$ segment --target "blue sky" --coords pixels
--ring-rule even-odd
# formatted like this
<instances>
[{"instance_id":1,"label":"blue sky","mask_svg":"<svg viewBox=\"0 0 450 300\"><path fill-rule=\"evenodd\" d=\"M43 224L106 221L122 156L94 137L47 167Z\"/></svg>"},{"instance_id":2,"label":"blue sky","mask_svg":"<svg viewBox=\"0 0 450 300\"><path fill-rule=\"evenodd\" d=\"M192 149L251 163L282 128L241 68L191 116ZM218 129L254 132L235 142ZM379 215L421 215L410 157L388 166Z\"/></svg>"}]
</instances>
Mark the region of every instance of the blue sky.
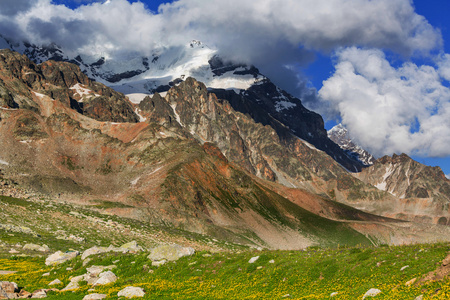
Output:
<instances>
[{"instance_id":1,"label":"blue sky","mask_svg":"<svg viewBox=\"0 0 450 300\"><path fill-rule=\"evenodd\" d=\"M212 0L142 1L145 6L133 0L114 0L106 7L103 1L81 0L1 0L0 10L9 12L0 19L0 33L24 37L36 42L54 42L74 51L83 51L94 47L108 51L133 50L144 54L158 46L183 44L192 39L198 39L215 48L225 57L255 65L278 85L302 99L305 106L319 112L325 119L327 128L341 121L361 145L377 156L407 153L423 164L440 166L446 175L450 173L450 20L447 15L450 10L450 1L446 0L319 0L315 1L295 0ZM71 9L66 9L56 4L62 4Z\"/></svg>"},{"instance_id":2,"label":"blue sky","mask_svg":"<svg viewBox=\"0 0 450 300\"><path fill-rule=\"evenodd\" d=\"M439 28L443 36L444 50L446 53L450 53L450 18L447 16L450 11L450 1L446 0L414 0L413 2L417 13L425 17L432 26ZM315 88L320 89L322 82L328 78L334 71L332 60L329 55L318 53L317 55L317 59L306 68L304 72ZM434 166L440 166L443 170L445 174L450 174L450 157L446 156L442 157L431 157L415 155L411 155L415 160L423 164ZM329 120L326 123L327 130L337 124L334 120ZM417 60L422 60L426 63L430 63L429 58L414 58ZM450 135L450 131L446 134Z\"/></svg>"},{"instance_id":3,"label":"blue sky","mask_svg":"<svg viewBox=\"0 0 450 300\"><path fill-rule=\"evenodd\" d=\"M419 14L424 16L430 23L432 25L440 29L442 33L444 45L444 50L446 53L450 53L450 20L448 14L450 11L450 1L444 0L415 0L414 3L416 10ZM440 166L443 170L445 174L450 174L450 157L435 158L414 156L417 161L431 166ZM450 132L447 133L450 135Z\"/></svg>"},{"instance_id":4,"label":"blue sky","mask_svg":"<svg viewBox=\"0 0 450 300\"><path fill-rule=\"evenodd\" d=\"M74 9L82 5L84 5L97 2L105 2L105 0L52 0L53 3L58 4L62 4ZM145 4L148 9L154 12L157 12L160 5L160 4L165 3L174 2L172 1L148 0L129 0L130 3L138 2L139 1Z\"/></svg>"}]
</instances>

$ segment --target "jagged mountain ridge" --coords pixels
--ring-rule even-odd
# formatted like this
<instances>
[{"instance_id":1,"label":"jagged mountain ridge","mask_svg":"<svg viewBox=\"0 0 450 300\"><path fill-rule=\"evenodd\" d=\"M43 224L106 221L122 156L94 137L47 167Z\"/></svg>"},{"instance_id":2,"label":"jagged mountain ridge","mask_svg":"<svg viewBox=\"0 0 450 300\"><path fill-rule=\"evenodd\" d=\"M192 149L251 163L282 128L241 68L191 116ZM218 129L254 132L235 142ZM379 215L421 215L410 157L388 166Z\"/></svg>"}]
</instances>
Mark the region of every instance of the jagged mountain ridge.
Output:
<instances>
[{"instance_id":1,"label":"jagged mountain ridge","mask_svg":"<svg viewBox=\"0 0 450 300\"><path fill-rule=\"evenodd\" d=\"M6 49L1 52L0 59L0 65L2 72L0 79L0 106L12 109L22 108L38 112L47 109L31 99L38 97L57 100L64 105L73 109L85 115L101 121L128 122L138 122L138 116L134 113L133 108L124 95L96 82L92 81L73 64L62 62L57 64L53 61L47 61L37 65L18 53Z\"/></svg>"},{"instance_id":2,"label":"jagged mountain ridge","mask_svg":"<svg viewBox=\"0 0 450 300\"><path fill-rule=\"evenodd\" d=\"M367 151L360 146L355 143L351 137L348 131L342 124L339 124L328 130L327 134L329 138L343 149L348 151L349 155L353 156L357 159L361 161L365 166L370 166L375 162L376 158Z\"/></svg>"},{"instance_id":3,"label":"jagged mountain ridge","mask_svg":"<svg viewBox=\"0 0 450 300\"><path fill-rule=\"evenodd\" d=\"M15 47L38 61L42 61L49 57L64 61L71 61L79 65L88 76L126 93L137 92L153 93L157 91L164 93L181 82L189 76L200 78L207 83L208 90L212 91L222 99L226 99L234 109L250 116L256 121L274 128L283 147L289 148L296 144L293 140L298 137L312 144L314 148L324 151L348 170L358 172L364 167L355 156L344 151L328 138L320 116L305 109L301 102L278 88L265 77L254 67L224 62L217 56L215 51L198 42L194 42L184 47L158 50L146 59L135 55L117 61L101 56L88 56L78 55L72 58L65 56L64 51L56 46L40 47L28 44L8 45L8 47ZM332 199L355 206L357 199L366 204L357 206L368 211L380 213L380 206L388 212L388 205L376 203L374 208L372 204L366 205L368 201L378 198L377 192L368 192L365 187L363 192L351 192L349 188L360 184L352 180L339 180L334 186L328 183L319 189L306 181L302 186L315 193L322 193ZM284 180L284 174L275 176L269 173L261 173L261 166L255 167L256 163L247 158L247 170L265 178L279 181L289 186L291 179ZM309 153L302 157L307 168L323 175L327 171L320 171L324 166L312 158L316 156ZM134 108L135 118L145 119L135 113L140 111ZM435 214L447 213L441 210ZM389 195L381 198L389 199Z\"/></svg>"},{"instance_id":4,"label":"jagged mountain ridge","mask_svg":"<svg viewBox=\"0 0 450 300\"><path fill-rule=\"evenodd\" d=\"M372 155L353 142L347 130L342 124L339 124L328 131L328 136L343 149L356 156L367 166L360 172L353 175L366 183L370 184L383 191L386 191L395 196L398 200L392 203L391 207L384 207L382 212L379 208L374 207L370 208L373 205L362 199L358 205L373 213L395 218L419 222L449 224L450 217L448 209L450 194L450 182L443 172L439 167L432 167L426 166L415 161L405 154L382 157L376 160Z\"/></svg>"},{"instance_id":5,"label":"jagged mountain ridge","mask_svg":"<svg viewBox=\"0 0 450 300\"><path fill-rule=\"evenodd\" d=\"M450 217L449 210L450 181L439 167L431 167L418 163L405 154L398 155L394 154L392 157L385 156L375 161L373 165L365 169L360 173L356 175L359 179L380 189L386 191L399 198L398 202L392 204L391 208L382 215L409 220L413 220L432 223L449 224Z\"/></svg>"},{"instance_id":6,"label":"jagged mountain ridge","mask_svg":"<svg viewBox=\"0 0 450 300\"><path fill-rule=\"evenodd\" d=\"M217 51L210 48L198 41L193 41L186 46L156 49L149 57L144 57L131 53L118 59L108 59L102 54L89 56L85 55L67 56L62 49L55 45L51 45L43 47L26 43L13 44L5 40L4 44L10 48L26 55L37 63L44 62L46 57L60 61L67 61L77 64L88 77L107 85L120 92L130 95L130 99L136 99L130 94L139 95L136 102L140 101L148 94L165 92L188 77L193 77L202 82L209 88L231 103L234 109L250 115L258 122L268 125L275 123L287 128L296 136L312 144L317 148L327 153L348 170L352 172L359 172L364 165L358 160L344 151L328 138L321 116L306 109L302 104L300 100L290 95L273 84L270 79L261 74L257 68L243 64L226 62L217 55Z\"/></svg>"},{"instance_id":7,"label":"jagged mountain ridge","mask_svg":"<svg viewBox=\"0 0 450 300\"><path fill-rule=\"evenodd\" d=\"M269 126L254 122L251 118L233 109L229 102L209 93L204 85L190 78L169 90L165 98L157 94L144 100L139 107L141 116L148 119L144 122L116 122L96 120L63 103L59 98L37 96L33 88L51 84L43 76L28 77L30 62L26 63L26 57L2 49L0 56L5 58L0 74L7 92L14 99L29 92L29 107L13 107L2 105L0 112L0 145L3 150L0 157L3 178L24 187L61 199L89 204L100 199L126 204L124 209L111 209L109 213L120 214L153 223L171 225L233 241L279 248L299 248L318 243L335 244L368 242L364 236L369 235L377 241L389 243L436 240L433 231L442 230L441 238L450 240L450 228L422 227L422 236L412 240L408 237L416 225L405 226L391 220L362 212L327 199L326 192L332 187L334 196L343 197L359 190L379 199L393 200L389 194L367 186L352 177L324 153L312 148L297 138L290 148L282 145L276 131ZM271 180L271 172L275 173L275 180L281 183L280 176L304 188L289 188ZM67 62L52 62L54 69L68 72ZM398 228L393 236L386 228ZM13 66L17 66L17 72L7 73ZM20 90L13 89L19 82ZM319 197L313 190L324 195ZM113 115L121 113L114 110Z\"/></svg>"}]
</instances>

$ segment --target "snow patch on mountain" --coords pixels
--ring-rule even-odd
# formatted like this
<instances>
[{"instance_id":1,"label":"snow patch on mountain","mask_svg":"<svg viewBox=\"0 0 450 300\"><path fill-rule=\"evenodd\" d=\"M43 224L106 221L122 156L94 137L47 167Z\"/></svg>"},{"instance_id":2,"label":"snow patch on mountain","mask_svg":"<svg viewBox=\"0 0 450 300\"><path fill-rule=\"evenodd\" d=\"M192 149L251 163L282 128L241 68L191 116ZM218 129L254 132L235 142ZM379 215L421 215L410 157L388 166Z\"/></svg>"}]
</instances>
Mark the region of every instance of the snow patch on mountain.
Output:
<instances>
[{"instance_id":1,"label":"snow patch on mountain","mask_svg":"<svg viewBox=\"0 0 450 300\"><path fill-rule=\"evenodd\" d=\"M100 95L87 88L83 87L80 83L78 83L71 87L70 88L70 89L75 91L75 94L79 94L78 95L81 99L77 102L83 102L83 98L84 96L95 97L99 97Z\"/></svg>"},{"instance_id":2,"label":"snow patch on mountain","mask_svg":"<svg viewBox=\"0 0 450 300\"><path fill-rule=\"evenodd\" d=\"M0 164L7 165L9 165L9 163L1 159L0 160Z\"/></svg>"},{"instance_id":3,"label":"snow patch on mountain","mask_svg":"<svg viewBox=\"0 0 450 300\"><path fill-rule=\"evenodd\" d=\"M149 96L152 94L138 93L133 93L131 94L126 94L126 95L132 103L137 104L138 104L143 101L145 97Z\"/></svg>"},{"instance_id":4,"label":"snow patch on mountain","mask_svg":"<svg viewBox=\"0 0 450 300\"><path fill-rule=\"evenodd\" d=\"M277 101L275 104L275 108L277 112L281 112L282 110L289 109L296 106L296 104L290 101Z\"/></svg>"},{"instance_id":5,"label":"snow patch on mountain","mask_svg":"<svg viewBox=\"0 0 450 300\"><path fill-rule=\"evenodd\" d=\"M182 125L181 119L179 115L176 111L176 104L170 104L171 108L172 108L176 118L176 121L183 127L185 127L183 123Z\"/></svg>"},{"instance_id":6,"label":"snow patch on mountain","mask_svg":"<svg viewBox=\"0 0 450 300\"><path fill-rule=\"evenodd\" d=\"M134 112L135 112L135 114L139 117L139 121L142 122L144 122L148 119L144 117L140 114L140 109L138 108L136 108Z\"/></svg>"},{"instance_id":7,"label":"snow patch on mountain","mask_svg":"<svg viewBox=\"0 0 450 300\"><path fill-rule=\"evenodd\" d=\"M49 97L43 94L33 91L32 91L38 98L43 99L48 98L52 100L53 101L55 100L53 99L52 99Z\"/></svg>"},{"instance_id":8,"label":"snow patch on mountain","mask_svg":"<svg viewBox=\"0 0 450 300\"><path fill-rule=\"evenodd\" d=\"M394 172L394 168L393 168L392 164L391 164L386 167L386 171L381 182L375 185L378 189L385 191L387 191L387 183L386 181L390 175Z\"/></svg>"}]
</instances>

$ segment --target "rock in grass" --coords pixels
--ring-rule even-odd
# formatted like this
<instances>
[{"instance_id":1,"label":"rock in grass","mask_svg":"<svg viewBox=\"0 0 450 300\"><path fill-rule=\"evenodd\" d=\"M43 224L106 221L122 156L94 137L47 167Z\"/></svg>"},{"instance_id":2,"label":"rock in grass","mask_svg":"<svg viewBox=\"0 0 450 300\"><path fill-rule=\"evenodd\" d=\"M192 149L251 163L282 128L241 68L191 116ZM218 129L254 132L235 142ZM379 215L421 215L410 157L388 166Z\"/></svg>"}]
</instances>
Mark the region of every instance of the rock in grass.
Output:
<instances>
[{"instance_id":1,"label":"rock in grass","mask_svg":"<svg viewBox=\"0 0 450 300\"><path fill-rule=\"evenodd\" d=\"M259 259L259 256L254 256L256 257L253 257L247 262L251 264L255 262Z\"/></svg>"},{"instance_id":2,"label":"rock in grass","mask_svg":"<svg viewBox=\"0 0 450 300\"><path fill-rule=\"evenodd\" d=\"M338 295L338 292L334 292L330 294L330 297L334 297Z\"/></svg>"},{"instance_id":3,"label":"rock in grass","mask_svg":"<svg viewBox=\"0 0 450 300\"><path fill-rule=\"evenodd\" d=\"M108 248L104 247L99 247L95 246L85 250L82 254L81 259L84 260L89 256L92 255L97 254L104 253L108 251Z\"/></svg>"},{"instance_id":4,"label":"rock in grass","mask_svg":"<svg viewBox=\"0 0 450 300\"><path fill-rule=\"evenodd\" d=\"M169 261L175 261L182 257L186 256L190 256L194 254L195 252L194 248L188 247L183 247L179 245L175 244L171 245L165 244L167 245L161 245L156 247L152 249L150 254L147 258L153 261L160 261L165 259Z\"/></svg>"},{"instance_id":5,"label":"rock in grass","mask_svg":"<svg viewBox=\"0 0 450 300\"><path fill-rule=\"evenodd\" d=\"M25 290L21 290L17 295L18 298L21 299L31 298L32 297L32 293L29 292Z\"/></svg>"},{"instance_id":6,"label":"rock in grass","mask_svg":"<svg viewBox=\"0 0 450 300\"><path fill-rule=\"evenodd\" d=\"M364 299L368 297L374 297L381 293L382 293L381 290L373 288L372 288L368 290L364 295L362 299Z\"/></svg>"},{"instance_id":7,"label":"rock in grass","mask_svg":"<svg viewBox=\"0 0 450 300\"><path fill-rule=\"evenodd\" d=\"M7 275L17 273L17 271L5 270L0 270L0 275Z\"/></svg>"},{"instance_id":8,"label":"rock in grass","mask_svg":"<svg viewBox=\"0 0 450 300\"><path fill-rule=\"evenodd\" d=\"M119 249L122 249L128 251L126 252L136 253L140 252L144 250L141 246L138 245L136 241L132 241L130 242L125 244L119 247Z\"/></svg>"},{"instance_id":9,"label":"rock in grass","mask_svg":"<svg viewBox=\"0 0 450 300\"><path fill-rule=\"evenodd\" d=\"M117 280L117 276L112 272L111 271L107 271L99 274L99 278L93 285L93 286L100 285L105 285L116 281Z\"/></svg>"},{"instance_id":10,"label":"rock in grass","mask_svg":"<svg viewBox=\"0 0 450 300\"><path fill-rule=\"evenodd\" d=\"M116 265L104 266L100 266L94 265L90 267L89 267L86 269L88 274L91 276L97 276L105 270L111 270L117 267Z\"/></svg>"},{"instance_id":11,"label":"rock in grass","mask_svg":"<svg viewBox=\"0 0 450 300\"><path fill-rule=\"evenodd\" d=\"M80 276L73 277L68 285L63 289L61 290L64 291L77 289L79 288L79 284L78 283L82 280L84 280L84 275L78 275Z\"/></svg>"},{"instance_id":12,"label":"rock in grass","mask_svg":"<svg viewBox=\"0 0 450 300\"><path fill-rule=\"evenodd\" d=\"M423 295L418 295L420 296L418 296L413 300L423 300Z\"/></svg>"},{"instance_id":13,"label":"rock in grass","mask_svg":"<svg viewBox=\"0 0 450 300\"><path fill-rule=\"evenodd\" d=\"M127 286L127 287L122 290L118 292L118 297L124 297L128 298L139 297L143 297L145 294L145 290L140 287Z\"/></svg>"},{"instance_id":14,"label":"rock in grass","mask_svg":"<svg viewBox=\"0 0 450 300\"><path fill-rule=\"evenodd\" d=\"M167 261L168 260L162 259L164 260L156 261L152 261L152 266L154 266L158 267L165 264Z\"/></svg>"},{"instance_id":15,"label":"rock in grass","mask_svg":"<svg viewBox=\"0 0 450 300\"><path fill-rule=\"evenodd\" d=\"M0 289L8 293L13 293L18 291L18 286L15 282L1 281L0 282Z\"/></svg>"},{"instance_id":16,"label":"rock in grass","mask_svg":"<svg viewBox=\"0 0 450 300\"><path fill-rule=\"evenodd\" d=\"M448 255L442 262L442 266L446 266L450 264L450 255Z\"/></svg>"},{"instance_id":17,"label":"rock in grass","mask_svg":"<svg viewBox=\"0 0 450 300\"><path fill-rule=\"evenodd\" d=\"M83 261L82 265L85 266L88 264L89 264L89 262L93 259L90 258L88 258L84 260Z\"/></svg>"},{"instance_id":18,"label":"rock in grass","mask_svg":"<svg viewBox=\"0 0 450 300\"><path fill-rule=\"evenodd\" d=\"M46 298L47 296L47 291L43 289L39 289L34 291L30 294L32 294L31 298Z\"/></svg>"},{"instance_id":19,"label":"rock in grass","mask_svg":"<svg viewBox=\"0 0 450 300\"><path fill-rule=\"evenodd\" d=\"M40 246L40 245L29 243L31 244L25 244L23 247L24 250L38 251L41 252L48 252L50 250L48 246L44 244L45 245Z\"/></svg>"},{"instance_id":20,"label":"rock in grass","mask_svg":"<svg viewBox=\"0 0 450 300\"><path fill-rule=\"evenodd\" d=\"M71 281L68 285L61 290L62 291L75 290L79 288L79 284L78 282L80 281ZM81 276L76 276L79 277Z\"/></svg>"},{"instance_id":21,"label":"rock in grass","mask_svg":"<svg viewBox=\"0 0 450 300\"><path fill-rule=\"evenodd\" d=\"M83 299L81 300L100 300L105 298L108 296L105 294L101 294L95 293L93 294L85 295Z\"/></svg>"},{"instance_id":22,"label":"rock in grass","mask_svg":"<svg viewBox=\"0 0 450 300\"><path fill-rule=\"evenodd\" d=\"M414 278L410 280L405 283L405 286L410 286L414 284L416 282L417 278Z\"/></svg>"},{"instance_id":23,"label":"rock in grass","mask_svg":"<svg viewBox=\"0 0 450 300\"><path fill-rule=\"evenodd\" d=\"M53 285L57 285L63 283L58 279L56 279L52 281L47 285L51 285L49 286Z\"/></svg>"},{"instance_id":24,"label":"rock in grass","mask_svg":"<svg viewBox=\"0 0 450 300\"><path fill-rule=\"evenodd\" d=\"M99 275L104 271L107 270L111 270L117 267L115 266L117 265L112 265L108 266L92 266L86 269L88 271L87 272L84 276L84 280L88 282L87 283L91 285L95 284L98 279L99 279Z\"/></svg>"},{"instance_id":25,"label":"rock in grass","mask_svg":"<svg viewBox=\"0 0 450 300\"><path fill-rule=\"evenodd\" d=\"M55 265L63 263L74 258L80 254L79 251L71 251L63 253L62 251L58 251L52 254L53 255L48 256L45 262L46 265Z\"/></svg>"}]
</instances>

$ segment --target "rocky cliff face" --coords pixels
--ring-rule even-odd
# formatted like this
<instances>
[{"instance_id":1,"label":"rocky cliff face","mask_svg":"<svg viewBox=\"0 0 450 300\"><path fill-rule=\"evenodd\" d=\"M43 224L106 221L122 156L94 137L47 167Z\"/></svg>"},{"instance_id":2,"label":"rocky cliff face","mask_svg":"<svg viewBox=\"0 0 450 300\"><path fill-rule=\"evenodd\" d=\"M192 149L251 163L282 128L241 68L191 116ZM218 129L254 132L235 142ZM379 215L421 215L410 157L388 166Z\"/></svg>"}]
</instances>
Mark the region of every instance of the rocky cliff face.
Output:
<instances>
[{"instance_id":1,"label":"rocky cliff face","mask_svg":"<svg viewBox=\"0 0 450 300\"><path fill-rule=\"evenodd\" d=\"M186 78L192 77L202 82L221 99L227 100L235 110L251 116L256 122L272 126L282 138L287 133L288 137L294 135L312 144L317 148L325 152L348 170L352 172L359 172L364 165L356 158L328 139L321 116L305 108L300 100L277 87L254 66L224 61L215 51L198 41L192 41L184 47L161 48L156 50L148 58L130 54L124 61L106 60L101 56L78 55L74 57L69 57L65 55L63 50L56 45L39 46L26 43L15 45L9 44L11 49L16 49L27 55L37 64L50 59L61 61L68 61L77 65L90 77L126 94L137 93L151 94L165 92ZM107 103L103 102L93 106L97 109ZM85 108L80 104L81 109ZM92 109L88 112L93 113Z\"/></svg>"},{"instance_id":2,"label":"rocky cliff face","mask_svg":"<svg viewBox=\"0 0 450 300\"><path fill-rule=\"evenodd\" d=\"M238 93L232 91L216 89L209 89L220 98L226 99L234 109L244 114L251 116L253 120L264 125L268 125L275 129L284 144L291 144L293 137L299 138L313 145L319 150L323 151L344 167L351 172L356 172L360 171L363 165L359 160L348 154L327 137L327 133L321 116L305 108L302 104L300 100L290 95L276 86L268 79L264 79L257 84L253 85L246 90Z\"/></svg>"},{"instance_id":3,"label":"rocky cliff face","mask_svg":"<svg viewBox=\"0 0 450 300\"><path fill-rule=\"evenodd\" d=\"M345 179L350 184L338 186L341 192L347 193L355 187L357 181L344 170L325 153L298 138L285 126L268 114L259 114L255 117L235 110L230 102L221 98L223 90L217 94L208 92L206 86L192 78L188 79L170 90L163 99L158 94L151 98L145 99L140 105L143 115L162 124L174 124L193 136L200 143L209 142L214 143L229 160L243 167L249 172L263 179L280 182L287 186L302 187L317 193L324 192L314 181L322 182L322 187L333 181ZM372 192L377 193L375 189L368 187Z\"/></svg>"},{"instance_id":4,"label":"rocky cliff face","mask_svg":"<svg viewBox=\"0 0 450 300\"><path fill-rule=\"evenodd\" d=\"M373 165L363 170L357 177L367 183L371 184L381 190L387 191L399 199L396 203L393 203L391 209L385 212L385 215L389 214L394 217L425 222L429 222L445 224L449 224L450 182L439 167L432 167L426 166L415 161L405 154L395 155L391 157L385 156L375 161Z\"/></svg>"},{"instance_id":5,"label":"rocky cliff face","mask_svg":"<svg viewBox=\"0 0 450 300\"><path fill-rule=\"evenodd\" d=\"M238 165L250 173L263 179L283 184L285 187L306 189L310 192L316 194L370 211L376 211L380 213L388 210L392 202L396 201L395 196L363 182L352 176L324 152L297 137L275 119L268 119L268 125L255 122L251 116L235 110L229 101L221 99L220 90L218 94L209 92L204 85L193 78L189 78L170 90L165 97L155 94L152 98L148 97L140 103L141 113L150 121L181 130L201 143L213 143L229 161ZM308 207L315 206L309 202Z\"/></svg>"},{"instance_id":6,"label":"rocky cliff face","mask_svg":"<svg viewBox=\"0 0 450 300\"><path fill-rule=\"evenodd\" d=\"M88 205L104 200L125 204L125 209L112 209L107 212L118 214L152 223L169 225L196 232L206 233L221 239L276 248L300 248L315 244L324 245L370 243L366 235L377 236L376 242L394 243L390 235L380 234L385 230L384 223L397 228L399 223L354 209L334 201L362 197L387 204L394 196L362 182L350 175L325 153L302 141L275 119L269 124L256 123L250 116L235 110L229 102L208 91L205 85L191 78L170 89L164 98L158 94L146 98L136 107L124 99L123 109L109 109L120 104L119 94L100 84L89 81L77 68L65 63L50 62L39 65L27 61L26 57L4 50L0 55L4 69L0 75L4 83L2 107L0 111L0 167L3 181L56 199L81 203ZM74 101L80 104L102 97L106 100L91 112L70 104ZM143 122L127 122L126 111L138 111ZM393 235L398 243L410 234L405 228L401 233ZM102 120L103 108L112 112L108 121ZM1 187L2 192L12 190Z\"/></svg>"},{"instance_id":7,"label":"rocky cliff face","mask_svg":"<svg viewBox=\"0 0 450 300\"><path fill-rule=\"evenodd\" d=\"M39 105L38 101L32 100L38 98L56 100L65 106L76 110L85 115L101 121L128 122L138 122L138 117L134 112L130 102L121 94L105 86L92 81L75 65L65 62L47 61L37 66L25 56L5 49L0 51L0 104L6 108L17 108L30 109L37 112L46 109L45 105Z\"/></svg>"}]
</instances>

